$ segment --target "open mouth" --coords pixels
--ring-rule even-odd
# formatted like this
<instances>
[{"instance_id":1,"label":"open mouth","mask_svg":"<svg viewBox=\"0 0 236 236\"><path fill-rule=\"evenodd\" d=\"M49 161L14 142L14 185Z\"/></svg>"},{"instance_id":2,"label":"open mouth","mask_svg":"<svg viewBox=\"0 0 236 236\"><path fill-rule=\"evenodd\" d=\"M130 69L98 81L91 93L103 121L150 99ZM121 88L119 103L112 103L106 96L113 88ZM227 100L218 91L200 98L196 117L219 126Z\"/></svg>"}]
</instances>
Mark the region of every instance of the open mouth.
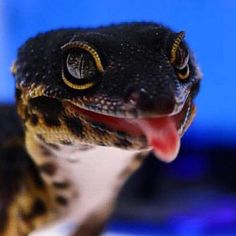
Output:
<instances>
[{"instance_id":1,"label":"open mouth","mask_svg":"<svg viewBox=\"0 0 236 236\"><path fill-rule=\"evenodd\" d=\"M180 138L190 125L195 113L195 107L192 103L190 96L186 102L181 111L177 114L170 116L166 115L166 116L159 117L161 116L155 117L128 118L124 117L124 118L112 116L89 111L81 108L75 105L70 102L65 102L65 107L71 111L72 111L74 115L79 117L84 116L89 120L93 122L99 123L111 130L123 132L132 137L145 136L149 147L152 148L157 157L165 162L169 162L175 159L179 151L180 145Z\"/></svg>"}]
</instances>

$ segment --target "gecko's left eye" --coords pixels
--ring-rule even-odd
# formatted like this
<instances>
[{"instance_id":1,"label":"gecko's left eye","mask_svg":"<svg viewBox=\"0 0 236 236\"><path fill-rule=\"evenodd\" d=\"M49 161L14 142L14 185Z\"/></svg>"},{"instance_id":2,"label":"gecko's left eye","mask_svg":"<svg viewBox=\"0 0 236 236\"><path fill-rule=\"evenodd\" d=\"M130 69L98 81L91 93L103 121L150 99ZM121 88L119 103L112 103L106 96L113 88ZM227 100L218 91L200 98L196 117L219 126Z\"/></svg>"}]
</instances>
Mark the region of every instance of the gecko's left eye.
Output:
<instances>
[{"instance_id":1,"label":"gecko's left eye","mask_svg":"<svg viewBox=\"0 0 236 236\"><path fill-rule=\"evenodd\" d=\"M67 44L62 47L63 56L62 69L62 77L65 84L74 89L81 90L85 90L90 88L94 86L99 80L100 76L103 71L103 67L99 56L97 52L94 48L87 44L82 42L72 42Z\"/></svg>"}]
</instances>

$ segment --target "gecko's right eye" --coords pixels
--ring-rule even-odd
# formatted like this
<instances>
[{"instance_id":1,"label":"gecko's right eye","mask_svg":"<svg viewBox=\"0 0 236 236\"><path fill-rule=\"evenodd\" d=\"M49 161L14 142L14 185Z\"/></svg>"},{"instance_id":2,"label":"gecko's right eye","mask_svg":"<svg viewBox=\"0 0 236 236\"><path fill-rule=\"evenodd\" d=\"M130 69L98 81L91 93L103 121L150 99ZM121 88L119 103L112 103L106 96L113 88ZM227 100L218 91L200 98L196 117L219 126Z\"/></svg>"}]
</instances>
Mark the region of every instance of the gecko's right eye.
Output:
<instances>
[{"instance_id":1,"label":"gecko's right eye","mask_svg":"<svg viewBox=\"0 0 236 236\"><path fill-rule=\"evenodd\" d=\"M184 31L182 31L178 33L176 38L175 39L171 49L171 56L170 61L174 67L180 80L186 80L189 76L190 71L189 70L189 53L182 43L182 41L185 35Z\"/></svg>"},{"instance_id":2,"label":"gecko's right eye","mask_svg":"<svg viewBox=\"0 0 236 236\"><path fill-rule=\"evenodd\" d=\"M74 42L66 44L62 48L63 55L63 59L62 66L63 66L62 77L65 84L74 89L81 90L89 89L95 85L99 80L100 76L103 71L103 67L99 56L96 50L87 44L80 42Z\"/></svg>"}]
</instances>

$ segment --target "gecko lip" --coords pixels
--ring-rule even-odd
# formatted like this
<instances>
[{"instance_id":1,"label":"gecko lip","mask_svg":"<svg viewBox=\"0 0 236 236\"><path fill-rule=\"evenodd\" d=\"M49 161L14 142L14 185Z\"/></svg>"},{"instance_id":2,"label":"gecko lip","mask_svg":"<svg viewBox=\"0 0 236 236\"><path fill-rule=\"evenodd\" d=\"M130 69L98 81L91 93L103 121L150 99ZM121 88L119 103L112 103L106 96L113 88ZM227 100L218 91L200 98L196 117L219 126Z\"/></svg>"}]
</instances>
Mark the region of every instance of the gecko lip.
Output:
<instances>
[{"instance_id":1,"label":"gecko lip","mask_svg":"<svg viewBox=\"0 0 236 236\"><path fill-rule=\"evenodd\" d=\"M86 120L92 127L95 122L95 129L102 125L104 130L108 130L115 136L121 133L129 137L129 141L131 142L131 146L134 147L134 143L139 139L145 138L144 141L140 141L139 148L152 148L156 156L160 159L166 162L173 161L176 157L179 151L180 147L180 138L191 123L193 116L195 112L195 107L192 103L191 97L189 97L181 111L175 115L170 115L154 117L126 118L127 117L122 118L118 117L110 116L85 110L75 105L70 102L65 101L64 106L67 112L71 114L75 117L81 118Z\"/></svg>"},{"instance_id":2,"label":"gecko lip","mask_svg":"<svg viewBox=\"0 0 236 236\"><path fill-rule=\"evenodd\" d=\"M180 112L174 115L159 116L158 114L155 118L152 114L150 118L145 116L145 118L134 118L118 117L110 115L105 114L97 113L93 111L89 111L74 104L68 101L64 102L66 108L70 110L76 117L85 116L86 118L104 126L105 125L109 130L120 131L126 133L131 136L141 136L143 133L136 121L148 118L152 121L157 123L162 122L162 120L167 118L167 117L175 123L175 126L178 131L179 136L181 137L190 124L192 120L195 113L195 105L191 103L191 98L189 97Z\"/></svg>"}]
</instances>

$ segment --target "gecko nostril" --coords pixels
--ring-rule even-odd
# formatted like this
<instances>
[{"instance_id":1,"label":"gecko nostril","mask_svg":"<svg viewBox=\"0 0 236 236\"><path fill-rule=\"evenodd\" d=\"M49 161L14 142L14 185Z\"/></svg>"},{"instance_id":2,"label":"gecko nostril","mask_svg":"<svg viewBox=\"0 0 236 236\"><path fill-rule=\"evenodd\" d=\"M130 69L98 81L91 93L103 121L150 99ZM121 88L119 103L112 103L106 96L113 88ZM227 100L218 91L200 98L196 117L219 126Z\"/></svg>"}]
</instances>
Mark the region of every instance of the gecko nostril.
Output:
<instances>
[{"instance_id":1,"label":"gecko nostril","mask_svg":"<svg viewBox=\"0 0 236 236\"><path fill-rule=\"evenodd\" d=\"M134 108L138 108L140 105L141 101L143 102L149 97L148 94L144 88L129 87L125 92L125 102L127 106Z\"/></svg>"},{"instance_id":2,"label":"gecko nostril","mask_svg":"<svg viewBox=\"0 0 236 236\"><path fill-rule=\"evenodd\" d=\"M152 110L153 102L153 100L148 93L144 88L129 88L126 92L125 100L127 105L132 108L141 110L146 111Z\"/></svg>"},{"instance_id":3,"label":"gecko nostril","mask_svg":"<svg viewBox=\"0 0 236 236\"><path fill-rule=\"evenodd\" d=\"M126 97L126 102L131 104L135 106L139 103L142 96L142 93L146 93L147 92L143 89L131 89L131 90L127 92Z\"/></svg>"},{"instance_id":4,"label":"gecko nostril","mask_svg":"<svg viewBox=\"0 0 236 236\"><path fill-rule=\"evenodd\" d=\"M126 93L125 97L125 101L128 107L133 109L137 109L146 113L154 114L158 115L167 114L173 112L175 105L175 101L174 96L161 94L154 96L150 95L144 88L132 88L134 89L129 89Z\"/></svg>"}]
</instances>

